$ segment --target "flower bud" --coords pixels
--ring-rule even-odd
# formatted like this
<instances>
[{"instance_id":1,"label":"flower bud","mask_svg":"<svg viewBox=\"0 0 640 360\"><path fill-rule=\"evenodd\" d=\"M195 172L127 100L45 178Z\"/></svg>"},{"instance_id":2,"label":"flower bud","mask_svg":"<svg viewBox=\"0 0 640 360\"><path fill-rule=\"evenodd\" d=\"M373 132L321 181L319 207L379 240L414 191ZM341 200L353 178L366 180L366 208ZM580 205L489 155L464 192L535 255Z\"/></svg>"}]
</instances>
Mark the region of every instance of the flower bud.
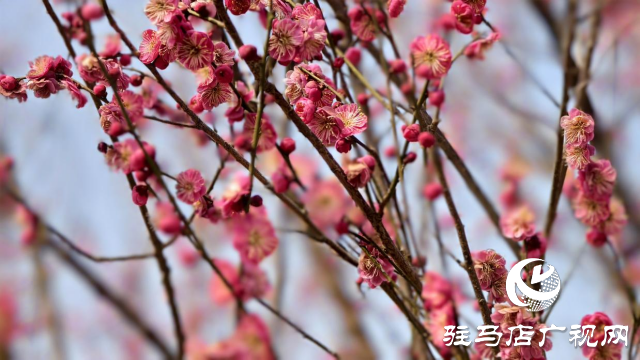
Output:
<instances>
[{"instance_id":1,"label":"flower bud","mask_svg":"<svg viewBox=\"0 0 640 360\"><path fill-rule=\"evenodd\" d=\"M263 204L263 200L261 196L259 195L255 195L251 197L250 201L250 205L254 207L261 207Z\"/></svg>"},{"instance_id":2,"label":"flower bud","mask_svg":"<svg viewBox=\"0 0 640 360\"><path fill-rule=\"evenodd\" d=\"M231 67L227 65L221 65L216 68L215 73L216 79L221 83L227 84L232 82L233 80L233 71Z\"/></svg>"},{"instance_id":3,"label":"flower bud","mask_svg":"<svg viewBox=\"0 0 640 360\"><path fill-rule=\"evenodd\" d=\"M603 232L599 231L598 229L593 228L587 233L586 238L587 242L594 247L598 248L601 247L606 244L607 240L607 235Z\"/></svg>"},{"instance_id":4,"label":"flower bud","mask_svg":"<svg viewBox=\"0 0 640 360\"><path fill-rule=\"evenodd\" d=\"M132 199L135 205L142 206L146 205L148 198L148 186L145 184L138 184L133 187L132 192Z\"/></svg>"},{"instance_id":5,"label":"flower bud","mask_svg":"<svg viewBox=\"0 0 640 360\"><path fill-rule=\"evenodd\" d=\"M372 172L375 168L376 164L376 162L373 156L369 155L367 155L358 159L358 161L363 163L367 165Z\"/></svg>"},{"instance_id":6,"label":"flower bud","mask_svg":"<svg viewBox=\"0 0 640 360\"><path fill-rule=\"evenodd\" d=\"M414 152L409 152L405 157L403 160L404 165L405 164L408 164L414 162L417 158L417 154Z\"/></svg>"},{"instance_id":7,"label":"flower bud","mask_svg":"<svg viewBox=\"0 0 640 360\"><path fill-rule=\"evenodd\" d=\"M12 76L1 76L0 85L2 88L8 91L14 90L18 85L18 81Z\"/></svg>"},{"instance_id":8,"label":"flower bud","mask_svg":"<svg viewBox=\"0 0 640 360\"><path fill-rule=\"evenodd\" d=\"M361 93L357 95L357 102L361 105L366 105L370 97L368 94L364 93Z\"/></svg>"},{"instance_id":9,"label":"flower bud","mask_svg":"<svg viewBox=\"0 0 640 360\"><path fill-rule=\"evenodd\" d=\"M406 63L401 59L394 59L389 62L390 70L392 73L397 74L402 73L406 71L407 67Z\"/></svg>"},{"instance_id":10,"label":"flower bud","mask_svg":"<svg viewBox=\"0 0 640 360\"><path fill-rule=\"evenodd\" d=\"M108 149L108 145L104 142L100 142L97 147L98 151L102 153L106 153Z\"/></svg>"},{"instance_id":11,"label":"flower bud","mask_svg":"<svg viewBox=\"0 0 640 360\"><path fill-rule=\"evenodd\" d=\"M435 138L431 133L427 132L421 132L418 137L418 141L421 146L425 148L429 148L433 146L436 142Z\"/></svg>"},{"instance_id":12,"label":"flower bud","mask_svg":"<svg viewBox=\"0 0 640 360\"><path fill-rule=\"evenodd\" d=\"M339 139L341 140L338 140L335 146L337 151L340 153L347 153L351 150L351 146L350 142L344 139Z\"/></svg>"},{"instance_id":13,"label":"flower bud","mask_svg":"<svg viewBox=\"0 0 640 360\"><path fill-rule=\"evenodd\" d=\"M88 20L90 21L99 19L103 17L104 16L104 12L102 8L102 7L97 4L93 3L87 3L82 6L81 11L81 15L83 19Z\"/></svg>"},{"instance_id":14,"label":"flower bud","mask_svg":"<svg viewBox=\"0 0 640 360\"><path fill-rule=\"evenodd\" d=\"M287 137L283 139L282 140L280 144L280 148L284 154L288 155L292 153L296 148L296 144L294 140L288 137Z\"/></svg>"},{"instance_id":15,"label":"flower bud","mask_svg":"<svg viewBox=\"0 0 640 360\"><path fill-rule=\"evenodd\" d=\"M141 85L143 80L141 76L139 75L132 75L130 78L132 86L137 87Z\"/></svg>"},{"instance_id":16,"label":"flower bud","mask_svg":"<svg viewBox=\"0 0 640 360\"><path fill-rule=\"evenodd\" d=\"M343 219L335 225L335 229L337 233L341 235L346 234L349 232L349 226L348 222Z\"/></svg>"},{"instance_id":17,"label":"flower bud","mask_svg":"<svg viewBox=\"0 0 640 360\"><path fill-rule=\"evenodd\" d=\"M238 52L241 59L248 61L258 60L258 56L256 47L252 45L244 45L239 48Z\"/></svg>"},{"instance_id":18,"label":"flower bud","mask_svg":"<svg viewBox=\"0 0 640 360\"><path fill-rule=\"evenodd\" d=\"M356 66L360 63L361 59L361 51L359 48L351 47L346 51L345 56L345 58L355 66Z\"/></svg>"},{"instance_id":19,"label":"flower bud","mask_svg":"<svg viewBox=\"0 0 640 360\"><path fill-rule=\"evenodd\" d=\"M388 147L384 149L384 155L389 158L396 157L397 155L396 148L393 146L388 146Z\"/></svg>"},{"instance_id":20,"label":"flower bud","mask_svg":"<svg viewBox=\"0 0 640 360\"><path fill-rule=\"evenodd\" d=\"M423 189L423 194L429 201L433 201L439 197L443 192L443 188L439 182L431 182L433 183L426 184L424 188Z\"/></svg>"},{"instance_id":21,"label":"flower bud","mask_svg":"<svg viewBox=\"0 0 640 360\"><path fill-rule=\"evenodd\" d=\"M335 44L336 43L340 41L345 37L345 33L344 30L337 28L339 29L332 30L330 34L330 35Z\"/></svg>"},{"instance_id":22,"label":"flower bud","mask_svg":"<svg viewBox=\"0 0 640 360\"><path fill-rule=\"evenodd\" d=\"M420 128L418 124L412 124L403 129L403 137L409 142L417 142L420 134Z\"/></svg>"},{"instance_id":23,"label":"flower bud","mask_svg":"<svg viewBox=\"0 0 640 360\"><path fill-rule=\"evenodd\" d=\"M94 94L98 97L102 97L106 96L106 87L102 84L98 84L94 86L93 90Z\"/></svg>"},{"instance_id":24,"label":"flower bud","mask_svg":"<svg viewBox=\"0 0 640 360\"><path fill-rule=\"evenodd\" d=\"M434 106L439 107L444 103L445 99L445 95L443 91L441 90L437 90L429 94L429 103Z\"/></svg>"},{"instance_id":25,"label":"flower bud","mask_svg":"<svg viewBox=\"0 0 640 360\"><path fill-rule=\"evenodd\" d=\"M333 67L337 68L341 68L344 64L345 62L343 57L338 57L334 60L333 65Z\"/></svg>"}]
</instances>

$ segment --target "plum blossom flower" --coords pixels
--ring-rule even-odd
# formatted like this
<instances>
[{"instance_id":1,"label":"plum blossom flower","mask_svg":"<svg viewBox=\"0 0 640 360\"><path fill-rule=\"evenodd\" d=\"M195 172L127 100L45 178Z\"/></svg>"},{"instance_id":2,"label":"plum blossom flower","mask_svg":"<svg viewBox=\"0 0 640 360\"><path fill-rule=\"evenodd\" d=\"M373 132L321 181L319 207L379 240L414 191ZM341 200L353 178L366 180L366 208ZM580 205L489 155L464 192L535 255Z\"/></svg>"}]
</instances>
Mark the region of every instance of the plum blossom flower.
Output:
<instances>
[{"instance_id":1,"label":"plum blossom flower","mask_svg":"<svg viewBox=\"0 0 640 360\"><path fill-rule=\"evenodd\" d=\"M314 115L316 111L316 106L313 101L307 98L302 98L294 104L294 108L296 112L303 122L307 124L313 120Z\"/></svg>"},{"instance_id":2,"label":"plum blossom flower","mask_svg":"<svg viewBox=\"0 0 640 360\"><path fill-rule=\"evenodd\" d=\"M303 20L301 19L310 20L323 20L323 16L321 11L311 2L308 2L304 4L296 4L292 11L291 15L293 19L298 20Z\"/></svg>"},{"instance_id":3,"label":"plum blossom flower","mask_svg":"<svg viewBox=\"0 0 640 360\"><path fill-rule=\"evenodd\" d=\"M222 259L214 259L213 261L220 270L224 277L232 287L233 293L219 275L214 274L209 284L209 292L212 299L216 304L222 305L231 302L236 296L246 301L252 298L264 296L271 288L265 273L257 265L249 263L243 264L241 273L238 271L234 265L227 261Z\"/></svg>"},{"instance_id":4,"label":"plum blossom flower","mask_svg":"<svg viewBox=\"0 0 640 360\"><path fill-rule=\"evenodd\" d=\"M234 235L233 240L233 246L240 254L242 261L256 264L262 261L266 257L272 254L277 247L279 242L274 229L266 214L261 211L255 211L253 207L250 213L235 219L232 227ZM263 209L262 207L257 209Z\"/></svg>"},{"instance_id":5,"label":"plum blossom flower","mask_svg":"<svg viewBox=\"0 0 640 360\"><path fill-rule=\"evenodd\" d=\"M27 89L26 82L17 79L11 76L0 74L0 95L1 95L10 99L17 99L19 102L23 102L27 100L27 95L26 91Z\"/></svg>"},{"instance_id":6,"label":"plum blossom flower","mask_svg":"<svg viewBox=\"0 0 640 360\"><path fill-rule=\"evenodd\" d=\"M66 79L61 81L62 86L68 90L72 97L77 103L75 108L81 108L85 106L87 102L87 98L80 90L77 85L74 81L69 79Z\"/></svg>"},{"instance_id":7,"label":"plum blossom flower","mask_svg":"<svg viewBox=\"0 0 640 360\"><path fill-rule=\"evenodd\" d=\"M371 178L371 169L364 163L359 161L351 163L346 166L345 171L347 178L350 184L356 187L360 188L364 188Z\"/></svg>"},{"instance_id":8,"label":"plum blossom flower","mask_svg":"<svg viewBox=\"0 0 640 360\"><path fill-rule=\"evenodd\" d=\"M404 9L404 7L406 4L406 0L388 0L387 4L389 15L392 18L396 18L401 14Z\"/></svg>"},{"instance_id":9,"label":"plum blossom flower","mask_svg":"<svg viewBox=\"0 0 640 360\"><path fill-rule=\"evenodd\" d=\"M295 105L299 101L304 98L311 100L317 107L330 106L333 102L336 96L331 90L335 85L332 80L324 75L320 67L316 64L302 64L297 66L292 70L287 72L285 82L286 87L285 94L291 103ZM314 75L314 77L322 81L320 84L316 80L307 75L302 69ZM313 92L313 95L307 92Z\"/></svg>"},{"instance_id":10,"label":"plum blossom flower","mask_svg":"<svg viewBox=\"0 0 640 360\"><path fill-rule=\"evenodd\" d=\"M443 308L453 300L453 288L450 282L437 272L427 271L424 276L424 286L421 295L424 301L424 306L427 311L431 311Z\"/></svg>"},{"instance_id":11,"label":"plum blossom flower","mask_svg":"<svg viewBox=\"0 0 640 360\"><path fill-rule=\"evenodd\" d=\"M449 70L452 60L451 52L448 43L439 36L435 34L431 34L426 37L418 36L410 45L410 47L413 65L416 69L416 73L423 78L432 79L438 79L445 75Z\"/></svg>"},{"instance_id":12,"label":"plum blossom flower","mask_svg":"<svg viewBox=\"0 0 640 360\"><path fill-rule=\"evenodd\" d=\"M314 224L321 229L326 229L331 228L337 224L343 216L349 204L349 199L346 197L344 189L338 181L334 180L323 180L315 182L309 187L309 191L305 192L302 199L309 212L309 215Z\"/></svg>"},{"instance_id":13,"label":"plum blossom flower","mask_svg":"<svg viewBox=\"0 0 640 360\"><path fill-rule=\"evenodd\" d=\"M470 59L485 60L485 53L492 48L494 43L501 39L501 34L497 32L492 32L490 35L483 39L476 40L466 47L464 51L464 55Z\"/></svg>"},{"instance_id":14,"label":"plum blossom flower","mask_svg":"<svg viewBox=\"0 0 640 360\"><path fill-rule=\"evenodd\" d=\"M174 208L172 204L168 202L157 202L155 209L155 215L153 219L155 226L161 231L168 235L177 235L181 233L182 227L180 219L176 213Z\"/></svg>"},{"instance_id":15,"label":"plum blossom flower","mask_svg":"<svg viewBox=\"0 0 640 360\"><path fill-rule=\"evenodd\" d=\"M245 203L248 199L249 189L249 180L248 176L242 176L232 181L229 187L225 191L222 196L221 207L223 217L228 218L243 211Z\"/></svg>"},{"instance_id":16,"label":"plum blossom flower","mask_svg":"<svg viewBox=\"0 0 640 360\"><path fill-rule=\"evenodd\" d=\"M585 145L594 138L594 128L595 124L592 117L584 112L574 108L570 110L568 115L562 117L560 122L562 129L563 127L567 144L572 146L579 145Z\"/></svg>"},{"instance_id":17,"label":"plum blossom flower","mask_svg":"<svg viewBox=\"0 0 640 360\"><path fill-rule=\"evenodd\" d=\"M111 102L103 105L99 108L100 120L101 125L106 132L113 123L128 124L125 117L115 95L114 95ZM143 100L142 96L131 91L127 90L120 93L119 95L129 118L134 123L143 116L144 111Z\"/></svg>"},{"instance_id":18,"label":"plum blossom flower","mask_svg":"<svg viewBox=\"0 0 640 360\"><path fill-rule=\"evenodd\" d=\"M316 111L311 121L307 124L314 134L327 146L333 146L339 138L341 138L343 130L343 126L342 122L339 118L328 115L330 114L323 108Z\"/></svg>"},{"instance_id":19,"label":"plum blossom flower","mask_svg":"<svg viewBox=\"0 0 640 360\"><path fill-rule=\"evenodd\" d=\"M535 215L531 209L528 206L524 205L512 210L503 215L500 220L500 224L503 235L509 238L512 238L517 241L521 241L535 234Z\"/></svg>"},{"instance_id":20,"label":"plum blossom flower","mask_svg":"<svg viewBox=\"0 0 640 360\"><path fill-rule=\"evenodd\" d=\"M295 62L309 61L320 55L324 48L327 35L325 28L325 20L305 19L298 20L303 34L302 40L295 58Z\"/></svg>"},{"instance_id":21,"label":"plum blossom flower","mask_svg":"<svg viewBox=\"0 0 640 360\"><path fill-rule=\"evenodd\" d=\"M121 50L121 38L119 34L113 34L107 36L105 44L102 51L98 53L99 56L105 58L113 57L117 57Z\"/></svg>"},{"instance_id":22,"label":"plum blossom flower","mask_svg":"<svg viewBox=\"0 0 640 360\"><path fill-rule=\"evenodd\" d=\"M609 215L606 220L605 220L598 225L598 228L602 231L608 236L617 236L621 234L624 228L628 221L628 217L623 204L619 199L615 198L611 198L609 202Z\"/></svg>"},{"instance_id":23,"label":"plum blossom flower","mask_svg":"<svg viewBox=\"0 0 640 360\"><path fill-rule=\"evenodd\" d=\"M230 103L235 101L237 97L228 83L223 83L213 79L212 81L204 83L198 86L198 98L200 102L205 110L210 110L218 106L223 103Z\"/></svg>"},{"instance_id":24,"label":"plum blossom flower","mask_svg":"<svg viewBox=\"0 0 640 360\"><path fill-rule=\"evenodd\" d=\"M541 360L545 359L544 352L552 349L553 344L550 338L551 332L546 333L544 344L540 346L543 334L540 330L547 326L540 323L538 318L533 316L523 307L514 306L511 304L496 304L495 309L491 317L494 324L499 326L499 331L503 333L500 343L500 355L502 359L512 359ZM512 342L509 347L506 343L509 339L511 335L510 327L518 326L519 325L532 327L533 334L530 345L513 346ZM518 335L518 330L514 330L514 336Z\"/></svg>"},{"instance_id":25,"label":"plum blossom flower","mask_svg":"<svg viewBox=\"0 0 640 360\"><path fill-rule=\"evenodd\" d=\"M108 165L114 169L119 170L126 174L129 174L136 170L131 162L135 152L140 149L137 142L133 139L126 139L126 140L117 142L110 148L106 151L105 157Z\"/></svg>"},{"instance_id":26,"label":"plum blossom flower","mask_svg":"<svg viewBox=\"0 0 640 360\"><path fill-rule=\"evenodd\" d=\"M289 62L296 56L297 49L302 43L304 39L303 31L298 22L289 19L273 20L273 27L268 46L269 56L270 56L280 62Z\"/></svg>"},{"instance_id":27,"label":"plum blossom flower","mask_svg":"<svg viewBox=\"0 0 640 360\"><path fill-rule=\"evenodd\" d=\"M526 251L526 258L542 258L546 252L548 242L546 238L540 233L538 233L526 239L525 240L524 247Z\"/></svg>"},{"instance_id":28,"label":"plum blossom flower","mask_svg":"<svg viewBox=\"0 0 640 360\"><path fill-rule=\"evenodd\" d=\"M199 200L206 192L206 186L205 181L200 172L194 169L189 169L182 172L176 177L177 182L176 186L177 196L180 200L188 204L192 204Z\"/></svg>"},{"instance_id":29,"label":"plum blossom flower","mask_svg":"<svg viewBox=\"0 0 640 360\"><path fill-rule=\"evenodd\" d=\"M214 43L213 57L213 62L216 66L220 66L224 65L233 66L234 62L235 51L229 49L227 45L223 41L219 41Z\"/></svg>"},{"instance_id":30,"label":"plum blossom flower","mask_svg":"<svg viewBox=\"0 0 640 360\"><path fill-rule=\"evenodd\" d=\"M227 8L232 14L237 16L245 13L250 9L251 5L251 0L225 0L225 5Z\"/></svg>"},{"instance_id":31,"label":"plum blossom flower","mask_svg":"<svg viewBox=\"0 0 640 360\"><path fill-rule=\"evenodd\" d=\"M623 343L613 344L615 343L608 343L602 347L601 342L605 336L604 327L613 325L613 323L609 316L601 312L595 312L597 313L586 315L582 318L581 323L582 326L589 325L594 325L595 329L593 333L590 337L590 341L596 342L599 344L595 347L585 346L582 349L583 355L590 360L617 360L621 359L621 354Z\"/></svg>"},{"instance_id":32,"label":"plum blossom flower","mask_svg":"<svg viewBox=\"0 0 640 360\"><path fill-rule=\"evenodd\" d=\"M234 335L233 336L233 340L244 345L247 349L249 353L247 360L275 360L275 356L272 351L271 340L268 327L261 318L253 314L245 314L242 317Z\"/></svg>"},{"instance_id":33,"label":"plum blossom flower","mask_svg":"<svg viewBox=\"0 0 640 360\"><path fill-rule=\"evenodd\" d=\"M173 15L179 12L178 4L178 0L150 0L145 7L144 12L147 17L152 23L157 25L163 22L169 21Z\"/></svg>"},{"instance_id":34,"label":"plum blossom flower","mask_svg":"<svg viewBox=\"0 0 640 360\"><path fill-rule=\"evenodd\" d=\"M455 16L456 20L455 26L458 31L463 34L470 34L473 30L474 23L473 19L475 12L473 8L468 4L459 0L453 2L451 9L451 13Z\"/></svg>"},{"instance_id":35,"label":"plum blossom flower","mask_svg":"<svg viewBox=\"0 0 640 360\"><path fill-rule=\"evenodd\" d=\"M490 289L493 283L503 275L508 273L505 267L506 263L505 259L493 250L484 250L472 254L474 266L474 268L482 289L486 291Z\"/></svg>"},{"instance_id":36,"label":"plum blossom flower","mask_svg":"<svg viewBox=\"0 0 640 360\"><path fill-rule=\"evenodd\" d=\"M156 31L150 29L143 31L142 37L142 41L139 48L139 58L141 62L145 64L149 64L153 63L158 56L160 51L161 43L157 35Z\"/></svg>"},{"instance_id":37,"label":"plum blossom flower","mask_svg":"<svg viewBox=\"0 0 640 360\"><path fill-rule=\"evenodd\" d=\"M567 144L565 151L565 158L569 168L576 170L583 170L591 161L591 156L595 153L595 149L591 144L581 145Z\"/></svg>"},{"instance_id":38,"label":"plum blossom flower","mask_svg":"<svg viewBox=\"0 0 640 360\"><path fill-rule=\"evenodd\" d=\"M213 43L206 33L195 31L193 30L188 32L186 36L178 43L176 53L178 61L189 70L195 71L209 65L213 60L213 55L214 47Z\"/></svg>"},{"instance_id":39,"label":"plum blossom flower","mask_svg":"<svg viewBox=\"0 0 640 360\"><path fill-rule=\"evenodd\" d=\"M474 9L477 14L482 14L486 4L486 0L462 0L464 3L468 4Z\"/></svg>"},{"instance_id":40,"label":"plum blossom flower","mask_svg":"<svg viewBox=\"0 0 640 360\"><path fill-rule=\"evenodd\" d=\"M350 19L350 26L353 32L360 40L368 42L374 40L376 35L376 20L381 27L385 16L380 12L373 8L357 6L349 10L348 15Z\"/></svg>"},{"instance_id":41,"label":"plum blossom flower","mask_svg":"<svg viewBox=\"0 0 640 360\"><path fill-rule=\"evenodd\" d=\"M275 129L269 118L266 114L262 114L260 130L260 136L256 148L257 153L270 150L275 147L277 140L277 134ZM248 113L243 127L243 132L251 139L255 130L257 118L257 114L253 113Z\"/></svg>"},{"instance_id":42,"label":"plum blossom flower","mask_svg":"<svg viewBox=\"0 0 640 360\"><path fill-rule=\"evenodd\" d=\"M342 137L346 137L356 135L361 133L367 129L368 118L361 110L357 104L346 104L333 108L325 107L324 110L326 110L330 117L337 118L342 124Z\"/></svg>"},{"instance_id":43,"label":"plum blossom flower","mask_svg":"<svg viewBox=\"0 0 640 360\"><path fill-rule=\"evenodd\" d=\"M372 246L369 246L367 252L363 251L360 256L358 263L358 272L361 279L368 284L371 289L374 289L390 279L394 281L397 276L393 270L393 265L385 258Z\"/></svg>"},{"instance_id":44,"label":"plum blossom flower","mask_svg":"<svg viewBox=\"0 0 640 360\"><path fill-rule=\"evenodd\" d=\"M27 88L32 90L37 98L48 98L51 94L55 94L64 87L60 81L69 77L73 74L71 70L71 63L59 56L55 59L47 55L36 58L33 62L29 62L30 69L26 76L28 80L27 84Z\"/></svg>"},{"instance_id":45,"label":"plum blossom flower","mask_svg":"<svg viewBox=\"0 0 640 360\"><path fill-rule=\"evenodd\" d=\"M609 199L612 195L617 173L608 160L599 160L587 164L584 169L578 173L578 178L581 189L585 195L594 198L594 199L605 200Z\"/></svg>"},{"instance_id":46,"label":"plum blossom flower","mask_svg":"<svg viewBox=\"0 0 640 360\"><path fill-rule=\"evenodd\" d=\"M190 23L186 22L183 16L172 16L169 21L157 24L157 30L156 35L162 46L160 51L161 53L166 52L175 48L179 41L183 38L185 34L183 30L191 30L191 26Z\"/></svg>"},{"instance_id":47,"label":"plum blossom flower","mask_svg":"<svg viewBox=\"0 0 640 360\"><path fill-rule=\"evenodd\" d=\"M215 206L214 200L212 199L210 195L206 194L193 203L195 213L202 218L207 219L213 223L217 223L222 217L221 210Z\"/></svg>"},{"instance_id":48,"label":"plum blossom flower","mask_svg":"<svg viewBox=\"0 0 640 360\"><path fill-rule=\"evenodd\" d=\"M585 224L591 226L595 226L604 221L607 220L610 214L609 209L608 201L604 201L590 198L581 191L573 203L576 218Z\"/></svg>"}]
</instances>

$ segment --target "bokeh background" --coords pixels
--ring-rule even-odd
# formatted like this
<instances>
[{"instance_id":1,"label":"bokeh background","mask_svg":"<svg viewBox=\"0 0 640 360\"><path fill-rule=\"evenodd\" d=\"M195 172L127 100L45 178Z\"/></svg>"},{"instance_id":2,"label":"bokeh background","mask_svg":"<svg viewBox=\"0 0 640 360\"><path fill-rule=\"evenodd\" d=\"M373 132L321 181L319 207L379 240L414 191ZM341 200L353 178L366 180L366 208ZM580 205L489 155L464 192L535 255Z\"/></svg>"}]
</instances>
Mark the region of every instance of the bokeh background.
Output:
<instances>
[{"instance_id":1,"label":"bokeh background","mask_svg":"<svg viewBox=\"0 0 640 360\"><path fill-rule=\"evenodd\" d=\"M495 204L505 185L498 176L503 168L515 166L525 172L520 194L535 210L540 228L548 207L559 109L541 93L541 86L559 100L563 83L559 50L548 27L528 1L488 0L488 19L503 33L503 40L518 58L509 57L503 46L496 45L482 62L463 58L454 65L445 85L447 99L442 112L442 128ZM95 145L106 139L93 106L77 109L66 92L45 100L32 97L25 103L0 100L0 151L15 158L15 181L30 206L57 229L93 253L109 257L151 251L150 242L123 175L111 172ZM259 187L279 236L280 248L263 265L275 290L267 299L308 332L339 352L359 344L346 324L355 319L380 359L405 358L411 337L408 322L381 291L356 288L357 271L333 258L330 253L302 236L287 232L300 224L270 194ZM597 155L611 160L619 175L618 187L630 218L624 235L614 241L623 258L626 275L637 289L640 278L639 184L640 135L637 61L640 47L640 1L615 0L608 2L597 43L589 92L596 111L596 131L604 139ZM586 315L600 310L610 315L616 324L631 325L628 305L614 271L611 252L586 246L584 226L575 220L567 200L563 196L546 260L556 267L563 281L572 273L547 324L570 327ZM45 254L41 260L49 283L50 301L59 320L65 355L70 359L154 359L157 355L129 325L54 257ZM35 257L19 240L21 230L11 206L5 204L0 213L0 289L16 298L19 329L10 346L16 359L52 359L52 340L46 324L48 311L37 295ZM27 73L29 61L40 55L67 55L62 40L39 0L11 1L0 1L0 72L17 76ZM183 239L167 251L188 338L209 344L224 339L233 331L234 317L232 306L216 306L209 297L210 269L203 264L187 267L180 262L179 252L189 244ZM172 326L154 259L131 262L93 264L82 260L172 343ZM210 179L220 163L214 145L199 146L192 132L150 122L142 131L143 137L157 146L159 163L171 175L193 167ZM455 171L447 165L447 173L473 250L494 248L511 264L515 259ZM435 0L411 0L401 18L391 23L404 59L408 59L408 44L417 36L429 33L434 20L449 9L447 3ZM432 270L442 270L425 201L419 194L425 179L421 167L408 168L406 184L414 226ZM252 302L247 307L263 315L270 327L276 351L282 359L326 359L327 355ZM143 13L144 0L110 0L113 13L130 38L139 44L141 32L152 27ZM238 261L225 228L196 220L196 227L213 256ZM298 154L326 177L328 172L310 147L272 106L266 109L276 127L298 140ZM164 73L184 100L195 94L195 77L172 64ZM265 35L255 12L233 19L247 43L261 44ZM443 200L434 205L446 246L458 255L457 238ZM550 359L579 359L582 354L570 344L568 332L555 334ZM384 87L385 80L373 59L366 55L360 68L375 86ZM380 115L370 120L384 147L392 143L385 112L378 110ZM585 49L588 20L582 20L573 52L579 60ZM464 272L449 263L451 274L464 294L473 295ZM111 29L104 19L93 24L100 48ZM464 316L474 327L482 321L469 302L462 306ZM548 0L552 13L561 20L566 1ZM456 33L449 39L454 53L470 40ZM275 154L259 157L259 166L268 173ZM584 18L595 5L592 1L582 0L579 14ZM231 165L219 186L223 189L239 168ZM225 124L224 106L213 111L216 123ZM273 80L282 90L284 74L276 72ZM330 29L337 25L330 10L325 12ZM56 5L58 13L75 8L63 3ZM394 169L394 159L389 160L387 169Z\"/></svg>"}]
</instances>

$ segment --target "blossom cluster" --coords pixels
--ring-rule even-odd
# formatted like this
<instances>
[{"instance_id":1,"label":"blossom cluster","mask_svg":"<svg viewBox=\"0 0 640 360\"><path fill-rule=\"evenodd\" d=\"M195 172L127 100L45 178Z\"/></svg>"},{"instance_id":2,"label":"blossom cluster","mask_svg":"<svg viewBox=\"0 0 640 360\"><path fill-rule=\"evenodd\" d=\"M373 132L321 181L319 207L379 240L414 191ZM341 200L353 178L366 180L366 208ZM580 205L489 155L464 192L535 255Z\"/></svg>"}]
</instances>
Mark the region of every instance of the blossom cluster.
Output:
<instances>
[{"instance_id":1,"label":"blossom cluster","mask_svg":"<svg viewBox=\"0 0 640 360\"><path fill-rule=\"evenodd\" d=\"M561 118L561 125L564 130L565 138L565 159L570 169L577 171L577 181L574 189L569 190L568 194L572 202L576 218L586 225L590 227L586 237L588 243L596 247L602 247L609 238L619 236L627 222L627 216L623 205L613 196L617 173L608 159L592 159L596 149L588 142L593 141L595 124L591 115L577 109L572 109L569 114Z\"/></svg>"}]
</instances>

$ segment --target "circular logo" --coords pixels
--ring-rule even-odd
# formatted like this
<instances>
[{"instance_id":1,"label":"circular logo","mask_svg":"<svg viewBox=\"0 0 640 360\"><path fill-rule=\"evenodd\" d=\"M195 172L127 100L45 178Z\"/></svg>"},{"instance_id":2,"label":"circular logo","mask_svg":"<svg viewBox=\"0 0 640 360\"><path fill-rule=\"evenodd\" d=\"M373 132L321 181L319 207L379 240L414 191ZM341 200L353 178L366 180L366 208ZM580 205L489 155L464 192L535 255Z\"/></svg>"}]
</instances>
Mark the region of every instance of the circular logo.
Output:
<instances>
[{"instance_id":1,"label":"circular logo","mask_svg":"<svg viewBox=\"0 0 640 360\"><path fill-rule=\"evenodd\" d=\"M544 260L532 258L523 260L514 265L507 276L506 285L507 294L512 303L518 306L527 307L528 310L534 312L543 310L551 306L557 298L561 288L561 281L558 273L552 265L547 264L548 269L542 274L542 265L536 265L533 269L531 275L531 285L540 284L539 290L532 289L524 282L521 275L524 267L533 262L544 262ZM522 301L516 292L516 287L522 294Z\"/></svg>"}]
</instances>

